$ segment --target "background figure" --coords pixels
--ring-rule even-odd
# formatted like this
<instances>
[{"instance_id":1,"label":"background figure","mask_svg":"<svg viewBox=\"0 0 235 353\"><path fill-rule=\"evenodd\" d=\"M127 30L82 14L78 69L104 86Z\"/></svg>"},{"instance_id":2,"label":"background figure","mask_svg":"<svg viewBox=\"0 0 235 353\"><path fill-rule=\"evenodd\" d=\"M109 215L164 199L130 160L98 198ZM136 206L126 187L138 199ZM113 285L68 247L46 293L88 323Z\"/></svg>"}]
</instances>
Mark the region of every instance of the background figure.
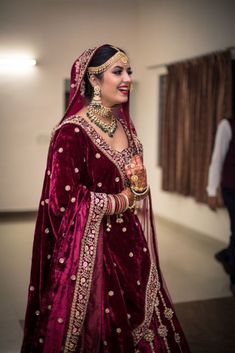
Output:
<instances>
[{"instance_id":1,"label":"background figure","mask_svg":"<svg viewBox=\"0 0 235 353\"><path fill-rule=\"evenodd\" d=\"M218 200L218 188L220 184L225 207L227 208L231 225L231 232L230 241L227 248L224 249L215 254L215 258L222 264L225 270L230 276L232 293L235 295L235 119L223 119L219 124L217 129L215 141L212 158L209 171L208 185L207 189L208 195L208 203L210 208L214 211L216 211Z\"/></svg>"}]
</instances>

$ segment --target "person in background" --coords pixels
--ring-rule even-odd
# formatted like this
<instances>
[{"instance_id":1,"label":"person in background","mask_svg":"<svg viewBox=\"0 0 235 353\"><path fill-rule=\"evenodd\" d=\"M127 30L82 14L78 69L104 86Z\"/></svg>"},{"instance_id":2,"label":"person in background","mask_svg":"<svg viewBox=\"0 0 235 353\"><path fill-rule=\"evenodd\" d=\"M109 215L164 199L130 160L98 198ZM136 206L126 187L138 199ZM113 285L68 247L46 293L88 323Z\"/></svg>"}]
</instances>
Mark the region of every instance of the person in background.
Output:
<instances>
[{"instance_id":1,"label":"person in background","mask_svg":"<svg viewBox=\"0 0 235 353\"><path fill-rule=\"evenodd\" d=\"M215 258L222 264L225 270L230 275L230 287L233 294L235 297L235 118L224 119L219 123L216 134L215 142L213 150L212 158L209 171L207 191L208 195L208 206L214 211L216 211L218 203L218 192L220 185L225 208L226 206L230 220L231 234L228 246L215 254Z\"/></svg>"}]
</instances>

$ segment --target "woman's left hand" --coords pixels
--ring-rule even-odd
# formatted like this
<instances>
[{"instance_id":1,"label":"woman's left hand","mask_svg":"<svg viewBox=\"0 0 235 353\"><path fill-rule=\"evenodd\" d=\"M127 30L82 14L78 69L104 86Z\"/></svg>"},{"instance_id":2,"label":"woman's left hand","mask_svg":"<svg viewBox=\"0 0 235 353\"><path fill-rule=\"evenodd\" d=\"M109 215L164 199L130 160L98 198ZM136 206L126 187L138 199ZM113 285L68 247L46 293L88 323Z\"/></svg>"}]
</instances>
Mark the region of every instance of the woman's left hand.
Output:
<instances>
[{"instance_id":1,"label":"woman's left hand","mask_svg":"<svg viewBox=\"0 0 235 353\"><path fill-rule=\"evenodd\" d=\"M138 155L134 155L131 159L129 163L125 167L125 169L127 177L130 181L133 188L137 188L144 189L147 187L147 179L146 170L143 164L141 157Z\"/></svg>"}]
</instances>

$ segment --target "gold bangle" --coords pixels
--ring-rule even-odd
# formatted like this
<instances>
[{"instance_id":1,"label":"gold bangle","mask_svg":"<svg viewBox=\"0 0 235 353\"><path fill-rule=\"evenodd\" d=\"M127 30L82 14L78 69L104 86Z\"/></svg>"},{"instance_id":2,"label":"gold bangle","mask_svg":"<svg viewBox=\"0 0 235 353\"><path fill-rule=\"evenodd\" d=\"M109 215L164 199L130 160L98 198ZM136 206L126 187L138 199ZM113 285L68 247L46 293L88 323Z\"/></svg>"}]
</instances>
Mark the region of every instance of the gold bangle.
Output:
<instances>
[{"instance_id":1,"label":"gold bangle","mask_svg":"<svg viewBox=\"0 0 235 353\"><path fill-rule=\"evenodd\" d=\"M143 192L138 192L134 189L136 188L131 187L131 190L134 195L135 196L137 200L139 200L143 198L148 194L149 190L149 186L147 186Z\"/></svg>"},{"instance_id":2,"label":"gold bangle","mask_svg":"<svg viewBox=\"0 0 235 353\"><path fill-rule=\"evenodd\" d=\"M136 191L135 192L139 193L146 192L144 191L148 188L147 187L143 187L145 188L136 186L131 186L132 189Z\"/></svg>"},{"instance_id":3,"label":"gold bangle","mask_svg":"<svg viewBox=\"0 0 235 353\"><path fill-rule=\"evenodd\" d=\"M137 194L141 194L147 192L145 191L149 189L149 186L143 187L141 187L131 186L131 190L137 193Z\"/></svg>"}]
</instances>

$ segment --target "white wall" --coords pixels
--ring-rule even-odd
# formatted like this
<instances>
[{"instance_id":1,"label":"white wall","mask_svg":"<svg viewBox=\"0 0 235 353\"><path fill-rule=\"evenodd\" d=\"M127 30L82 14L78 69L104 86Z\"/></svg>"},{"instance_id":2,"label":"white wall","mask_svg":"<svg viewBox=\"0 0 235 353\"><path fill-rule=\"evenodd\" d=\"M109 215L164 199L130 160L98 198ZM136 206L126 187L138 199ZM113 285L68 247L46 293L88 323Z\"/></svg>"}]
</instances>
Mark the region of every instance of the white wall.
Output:
<instances>
[{"instance_id":1,"label":"white wall","mask_svg":"<svg viewBox=\"0 0 235 353\"><path fill-rule=\"evenodd\" d=\"M227 215L223 210L215 214L191 199L162 192L160 187L161 181L161 171L156 167L158 112L158 77L164 68L149 70L148 66L182 59L220 49L235 44L235 7L230 0L221 1L151 0L108 1L42 0L35 2L30 1L5 0L1 2L0 21L1 25L0 38L0 55L10 51L27 51L39 60L39 65L26 75L17 76L1 75L0 80L0 125L0 146L1 150L0 167L1 171L0 178L1 187L0 210L27 210L36 209L41 189L50 131L63 114L63 80L69 76L69 70L74 59L87 47L106 42L120 46L128 50L131 57L137 82L135 96L134 119L145 148L145 157L152 189L154 211L164 217L212 236L226 241L229 232Z\"/></svg>"},{"instance_id":2,"label":"white wall","mask_svg":"<svg viewBox=\"0 0 235 353\"><path fill-rule=\"evenodd\" d=\"M36 209L40 195L50 133L53 127L62 117L64 105L63 97L64 79L69 77L72 63L84 49L105 43L109 43L125 48L133 58L138 41L133 41L137 31L136 12L133 8L133 1L126 2L122 0L118 2L102 1L62 1L58 0L48 1L31 1L3 0L1 4L0 19L2 30L0 34L0 55L10 52L27 52L38 59L38 65L26 74L16 75L0 74L0 147L1 151L0 166L0 183L1 187L0 204L0 211L19 210L29 210Z\"/></svg>"},{"instance_id":3,"label":"white wall","mask_svg":"<svg viewBox=\"0 0 235 353\"><path fill-rule=\"evenodd\" d=\"M224 210L214 213L205 206L197 203L192 199L161 191L161 170L156 167L158 118L158 83L159 75L165 72L165 68L148 69L148 66L181 60L231 46L235 44L235 5L230 1L214 1L160 0L158 1L149 1L148 6L143 2L139 9L140 45L140 49L138 53L138 67L142 69L141 76L136 120L137 127L145 148L145 159L149 174L149 178L153 193L153 203L154 211L163 217L199 231L221 240L227 241L229 232L228 216Z\"/></svg>"}]
</instances>

